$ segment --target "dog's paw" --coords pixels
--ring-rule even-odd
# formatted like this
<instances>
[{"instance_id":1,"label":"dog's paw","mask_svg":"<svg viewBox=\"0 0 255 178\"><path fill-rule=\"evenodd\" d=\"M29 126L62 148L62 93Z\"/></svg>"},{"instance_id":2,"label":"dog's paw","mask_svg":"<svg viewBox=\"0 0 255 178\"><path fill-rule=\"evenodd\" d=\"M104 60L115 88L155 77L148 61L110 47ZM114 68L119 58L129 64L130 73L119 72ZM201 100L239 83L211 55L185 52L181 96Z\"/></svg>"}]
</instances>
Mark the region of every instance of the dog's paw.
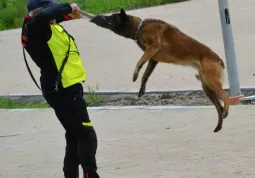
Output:
<instances>
[{"instance_id":1,"label":"dog's paw","mask_svg":"<svg viewBox=\"0 0 255 178\"><path fill-rule=\"evenodd\" d=\"M133 82L135 82L136 81L138 77L138 73L136 71L133 75Z\"/></svg>"},{"instance_id":2,"label":"dog's paw","mask_svg":"<svg viewBox=\"0 0 255 178\"><path fill-rule=\"evenodd\" d=\"M220 131L222 128L222 126L217 126L214 130L215 133Z\"/></svg>"},{"instance_id":3,"label":"dog's paw","mask_svg":"<svg viewBox=\"0 0 255 178\"><path fill-rule=\"evenodd\" d=\"M139 99L141 97L145 94L145 89L144 88L140 89L140 90L138 94Z\"/></svg>"}]
</instances>

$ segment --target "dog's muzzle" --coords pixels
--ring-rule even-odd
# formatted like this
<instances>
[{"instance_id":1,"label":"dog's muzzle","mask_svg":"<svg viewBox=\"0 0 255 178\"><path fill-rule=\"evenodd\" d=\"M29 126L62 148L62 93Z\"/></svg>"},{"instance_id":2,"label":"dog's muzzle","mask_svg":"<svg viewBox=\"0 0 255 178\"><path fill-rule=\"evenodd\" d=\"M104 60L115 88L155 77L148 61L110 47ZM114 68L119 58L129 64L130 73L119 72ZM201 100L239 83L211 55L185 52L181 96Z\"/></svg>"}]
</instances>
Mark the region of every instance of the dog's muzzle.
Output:
<instances>
[{"instance_id":1,"label":"dog's muzzle","mask_svg":"<svg viewBox=\"0 0 255 178\"><path fill-rule=\"evenodd\" d=\"M94 23L99 26L103 27L109 25L109 23L107 19L103 16L102 15L98 15L96 16L89 21L93 23Z\"/></svg>"}]
</instances>

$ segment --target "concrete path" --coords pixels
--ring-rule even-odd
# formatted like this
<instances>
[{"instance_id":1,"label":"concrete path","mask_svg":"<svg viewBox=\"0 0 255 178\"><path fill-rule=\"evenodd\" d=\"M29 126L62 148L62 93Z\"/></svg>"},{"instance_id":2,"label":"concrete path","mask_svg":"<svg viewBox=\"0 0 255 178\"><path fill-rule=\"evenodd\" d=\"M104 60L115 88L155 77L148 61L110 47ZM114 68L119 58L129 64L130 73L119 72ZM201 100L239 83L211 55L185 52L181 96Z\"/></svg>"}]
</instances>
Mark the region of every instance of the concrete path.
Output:
<instances>
[{"instance_id":1,"label":"concrete path","mask_svg":"<svg viewBox=\"0 0 255 178\"><path fill-rule=\"evenodd\" d=\"M99 172L103 178L206 178L255 178L255 144L254 140L255 136L255 118L254 106L240 106L236 107L231 107L230 115L224 122L223 130L216 134L212 132L217 122L215 109L193 110L160 110L106 111L89 111L92 120L97 131L99 142L99 147L97 157L99 168ZM8 111L0 110L0 178L62 178L62 162L64 151L65 142L64 137L64 130L57 120L52 110L23 111Z\"/></svg>"},{"instance_id":2,"label":"concrete path","mask_svg":"<svg viewBox=\"0 0 255 178\"><path fill-rule=\"evenodd\" d=\"M99 83L99 89L104 90L139 90L141 75L145 68L143 68L137 82L132 83L132 76L134 68L142 53L133 41L122 38L106 30L100 28L92 24L85 20L79 20L63 24L76 39L88 73L88 79L84 86L86 91L88 86L95 88L96 84ZM145 18L159 18L175 25L183 31L200 41L206 44L214 50L225 60L224 49L218 9L218 1L206 0L192 0L188 2L143 9L132 11L128 13ZM239 68L240 79L241 85L254 85L255 76L252 76L255 72L254 68L255 64L254 59L255 23L254 19L255 7L255 0L230 0L230 6L231 18L236 48L236 52ZM20 29L8 31L0 32L0 49L1 53L0 62L1 62L0 69L1 73L0 78L1 83L0 94L19 93L36 93L40 92L34 84L27 70L23 59L20 41ZM188 88L193 87L200 88L200 84L195 78L196 71L178 66L167 65L160 64L152 75L148 83L147 90L162 89ZM39 82L39 71L31 61L30 63L33 72ZM228 86L228 80L226 75L225 86Z\"/></svg>"}]
</instances>

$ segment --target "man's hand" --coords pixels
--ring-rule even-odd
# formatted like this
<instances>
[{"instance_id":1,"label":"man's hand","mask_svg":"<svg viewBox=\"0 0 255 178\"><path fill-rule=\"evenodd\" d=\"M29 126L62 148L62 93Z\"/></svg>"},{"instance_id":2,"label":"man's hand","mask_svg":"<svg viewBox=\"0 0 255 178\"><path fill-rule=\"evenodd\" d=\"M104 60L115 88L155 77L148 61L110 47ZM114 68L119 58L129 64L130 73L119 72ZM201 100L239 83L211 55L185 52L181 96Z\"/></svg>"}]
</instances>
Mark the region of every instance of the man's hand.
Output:
<instances>
[{"instance_id":1,"label":"man's hand","mask_svg":"<svg viewBox=\"0 0 255 178\"><path fill-rule=\"evenodd\" d=\"M75 14L80 12L80 10L79 6L75 3L72 3L70 4L72 9L72 13L76 13Z\"/></svg>"},{"instance_id":2,"label":"man's hand","mask_svg":"<svg viewBox=\"0 0 255 178\"><path fill-rule=\"evenodd\" d=\"M73 19L80 19L81 17L80 13L80 9L78 5L75 3L74 4L72 0L70 4L70 5L72 9L72 13L68 14L70 18L71 17Z\"/></svg>"}]
</instances>

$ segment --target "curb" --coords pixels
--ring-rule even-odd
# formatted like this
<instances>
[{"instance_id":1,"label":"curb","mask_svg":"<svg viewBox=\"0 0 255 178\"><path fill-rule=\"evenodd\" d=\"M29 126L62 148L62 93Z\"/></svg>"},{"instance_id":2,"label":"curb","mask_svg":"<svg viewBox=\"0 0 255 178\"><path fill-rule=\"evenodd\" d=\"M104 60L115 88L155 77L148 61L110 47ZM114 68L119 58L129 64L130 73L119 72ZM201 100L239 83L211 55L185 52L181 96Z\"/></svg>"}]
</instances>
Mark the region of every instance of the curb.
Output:
<instances>
[{"instance_id":1,"label":"curb","mask_svg":"<svg viewBox=\"0 0 255 178\"><path fill-rule=\"evenodd\" d=\"M183 88L181 89L162 90L147 90L145 94L164 94L176 92L183 92L198 91L202 91L202 89L200 88ZM97 90L99 91L95 91L95 93L105 95L122 94L138 94L139 90ZM34 96L42 96L42 94L40 93L29 94L25 93L16 93L12 94L0 94L0 97L18 97L25 96L29 97ZM242 91L253 90L255 90L255 86L242 86L240 87ZM229 90L229 88L227 87L222 88L225 90ZM89 94L89 92L87 91L85 91L84 94Z\"/></svg>"},{"instance_id":2,"label":"curb","mask_svg":"<svg viewBox=\"0 0 255 178\"><path fill-rule=\"evenodd\" d=\"M95 91L95 93L103 95L123 94L138 94L139 91L137 90L97 90L99 91ZM191 89L181 89L163 90L147 90L145 94L161 94L177 92L197 91L198 91L202 89L189 88ZM7 97L7 96L11 97L28 96L28 97L35 96L42 96L42 94L41 93L35 94L19 93L15 93L17 94L7 94L9 95L4 94L0 94L0 97ZM89 92L87 91L85 91L84 94L89 94ZM255 87L254 88L255 90Z\"/></svg>"},{"instance_id":3,"label":"curb","mask_svg":"<svg viewBox=\"0 0 255 178\"><path fill-rule=\"evenodd\" d=\"M94 110L135 110L133 109L140 110L191 110L208 109L214 109L214 106L108 106L104 107L88 107L87 109L91 111ZM39 109L41 108L37 108L31 109L25 108L23 109L0 109L0 111L3 110L14 112L18 112L23 111L23 112L28 111L47 110L49 110L52 108L45 108Z\"/></svg>"}]
</instances>

